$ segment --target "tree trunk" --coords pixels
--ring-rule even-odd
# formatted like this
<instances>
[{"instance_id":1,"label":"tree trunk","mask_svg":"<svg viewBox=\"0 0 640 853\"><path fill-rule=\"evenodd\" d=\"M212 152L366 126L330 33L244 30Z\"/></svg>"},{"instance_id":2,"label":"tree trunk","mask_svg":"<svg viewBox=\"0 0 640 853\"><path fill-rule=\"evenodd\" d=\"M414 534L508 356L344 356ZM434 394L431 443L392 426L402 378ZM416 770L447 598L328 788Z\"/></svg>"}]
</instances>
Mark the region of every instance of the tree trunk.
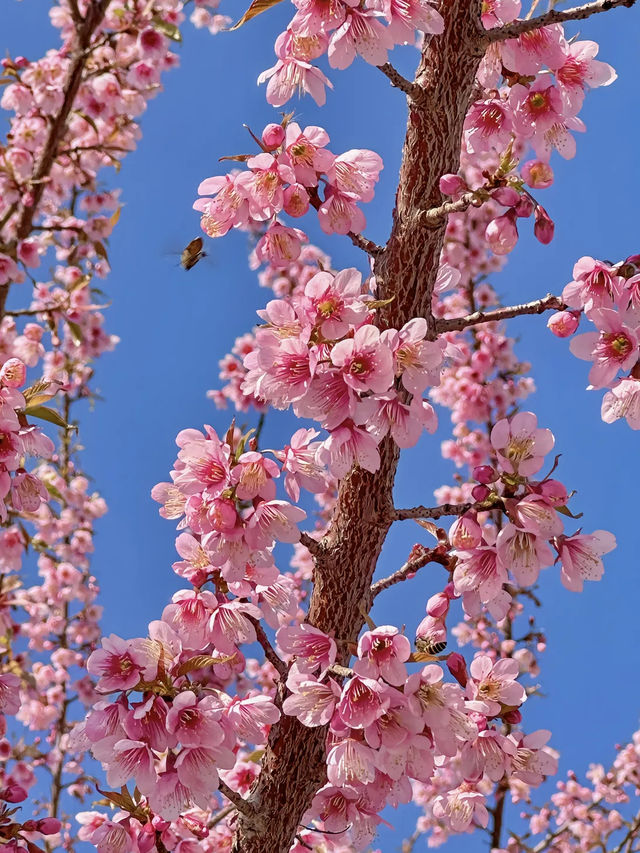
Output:
<instances>
[{"instance_id":1,"label":"tree trunk","mask_svg":"<svg viewBox=\"0 0 640 853\"><path fill-rule=\"evenodd\" d=\"M409 115L391 236L383 254L377 259L375 271L383 297L395 296L392 302L380 311L379 326L398 328L415 316L425 316L434 329L430 308L446 223L431 228L421 224L419 212L443 203L438 181L444 173L458 171L463 123L483 49L481 41L480 0L443 0L440 9L445 21L445 32L426 43L414 80L421 91L415 98L409 97ZM374 475L356 467L341 482L334 518L315 561L314 584L307 621L338 640L355 640L364 622L361 605L369 606L369 586L391 522L392 490L400 451L389 437L380 444L381 467ZM254 815L239 814L233 848L234 853L288 853L303 817L317 791L326 782L325 747L327 727L306 728L295 718L283 716L272 728L260 772L249 796ZM349 656L345 645L339 643L343 663ZM281 684L278 701L283 701L285 690Z\"/></svg>"}]
</instances>

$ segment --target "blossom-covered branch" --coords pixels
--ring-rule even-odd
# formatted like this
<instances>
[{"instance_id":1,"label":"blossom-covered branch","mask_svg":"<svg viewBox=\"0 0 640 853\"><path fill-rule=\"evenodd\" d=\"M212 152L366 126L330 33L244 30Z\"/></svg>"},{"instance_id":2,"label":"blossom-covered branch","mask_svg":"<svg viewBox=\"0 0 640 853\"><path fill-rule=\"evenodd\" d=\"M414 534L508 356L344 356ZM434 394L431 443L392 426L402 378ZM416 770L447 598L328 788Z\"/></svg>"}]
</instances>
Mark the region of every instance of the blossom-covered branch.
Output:
<instances>
[{"instance_id":1,"label":"blossom-covered branch","mask_svg":"<svg viewBox=\"0 0 640 853\"><path fill-rule=\"evenodd\" d=\"M489 30L485 37L488 43L517 38L522 35L544 27L576 20L583 20L599 13L609 11L619 6L633 7L635 0L596 0L582 5L563 10L551 9L542 15L523 20L517 20L500 27Z\"/></svg>"}]
</instances>

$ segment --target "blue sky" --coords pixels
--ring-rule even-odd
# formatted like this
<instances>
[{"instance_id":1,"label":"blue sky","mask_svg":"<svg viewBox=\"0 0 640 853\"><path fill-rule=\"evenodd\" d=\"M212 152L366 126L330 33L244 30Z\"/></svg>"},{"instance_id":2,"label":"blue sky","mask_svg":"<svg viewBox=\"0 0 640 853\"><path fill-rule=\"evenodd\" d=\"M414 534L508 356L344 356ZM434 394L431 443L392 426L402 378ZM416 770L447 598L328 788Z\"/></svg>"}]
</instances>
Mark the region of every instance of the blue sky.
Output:
<instances>
[{"instance_id":1,"label":"blue sky","mask_svg":"<svg viewBox=\"0 0 640 853\"><path fill-rule=\"evenodd\" d=\"M254 81L260 72L273 64L273 42L291 11L286 3L236 32L212 36L185 24L180 69L165 76L165 91L152 101L142 123L143 139L118 176L108 175L108 185L121 187L124 208L109 248L113 271L103 286L114 303L108 313L108 328L122 339L116 351L100 360L96 383L105 400L82 417L83 464L111 508L99 525L93 569L101 583L105 633L140 636L180 585L172 570L175 532L171 523L160 519L148 493L154 484L165 479L175 457L174 437L180 429L209 423L224 431L230 415L216 411L204 392L217 385L217 363L239 335L250 328L268 296L247 266L245 235L236 233L207 246L211 256L186 274L178 265L178 251L199 232L197 214L190 209L200 180L223 171L217 157L251 150L244 122L258 133L267 122L279 119ZM633 675L638 669L637 435L620 422L608 427L599 420L600 392L586 392L587 365L569 355L568 344L548 334L544 318L523 318L510 323L521 359L531 361L538 391L529 401L541 424L551 428L562 456L559 476L576 494L571 508L584 513L584 530L609 529L618 536L618 549L606 558L606 577L579 596L562 588L556 568L545 571L540 589L545 605L540 621L550 641L540 680L547 698L530 702L525 711L525 729L551 728L554 746L562 751L561 770L583 771L590 761L607 763L613 756L613 745L630 737L640 718L640 681ZM640 182L637 158L640 106L638 89L640 14L623 8L581 23L581 36L601 43L600 58L613 63L620 77L611 87L588 94L582 114L589 132L578 137L578 155L570 163L554 157L557 184L539 197L556 222L556 240L545 248L525 233L504 272L491 280L506 303L525 301L563 289L576 259L585 254L615 261L638 251L637 204ZM309 99L294 105L300 123L326 126L335 153L358 146L375 149L386 162L373 204L366 205L367 237L383 243L388 233L405 123L405 100L377 70L359 62L346 72L330 73L335 88L322 110ZM440 458L439 441L447 435L446 411L438 434L403 456L396 485L396 506L431 503L433 489L451 480L452 466ZM47 0L2 0L2 48L34 59L59 42L47 19ZM383 595L373 615L377 623L407 624L409 633L422 618L427 597L441 586L442 575L425 570L416 582ZM301 225L333 259L335 267L364 266L362 254L345 239L321 235L311 217ZM393 530L379 567L382 575L399 566L421 531L410 521ZM281 446L296 427L292 417L278 413L267 417L265 446ZM409 74L417 56L411 49L394 52L393 62ZM229 2L220 9L237 19L244 8ZM381 845L386 852L399 846L386 831ZM391 816L399 830L410 831L410 821ZM453 840L451 850L467 849L467 841Z\"/></svg>"}]
</instances>

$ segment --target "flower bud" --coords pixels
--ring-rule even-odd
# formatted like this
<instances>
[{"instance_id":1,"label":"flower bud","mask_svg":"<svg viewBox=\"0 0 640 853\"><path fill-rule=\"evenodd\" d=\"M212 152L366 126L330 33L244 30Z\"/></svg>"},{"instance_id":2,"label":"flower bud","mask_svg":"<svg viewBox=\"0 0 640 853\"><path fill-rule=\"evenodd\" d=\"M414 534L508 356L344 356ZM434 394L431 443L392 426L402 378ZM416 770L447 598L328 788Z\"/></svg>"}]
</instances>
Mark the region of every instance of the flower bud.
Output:
<instances>
[{"instance_id":1,"label":"flower bud","mask_svg":"<svg viewBox=\"0 0 640 853\"><path fill-rule=\"evenodd\" d=\"M10 358L4 363L0 369L0 382L10 388L18 388L23 385L26 377L26 365L18 358Z\"/></svg>"},{"instance_id":2,"label":"flower bud","mask_svg":"<svg viewBox=\"0 0 640 853\"><path fill-rule=\"evenodd\" d=\"M446 663L451 674L462 687L466 687L468 676L466 664L464 657L460 654L456 652L453 652L448 655Z\"/></svg>"},{"instance_id":3,"label":"flower bud","mask_svg":"<svg viewBox=\"0 0 640 853\"><path fill-rule=\"evenodd\" d=\"M502 717L503 721L511 725L517 725L521 722L522 718L521 712L517 709L513 709L503 714Z\"/></svg>"},{"instance_id":4,"label":"flower bud","mask_svg":"<svg viewBox=\"0 0 640 853\"><path fill-rule=\"evenodd\" d=\"M498 474L492 466L487 465L483 465L473 468L472 477L480 483L486 485L495 482L498 478Z\"/></svg>"},{"instance_id":5,"label":"flower bud","mask_svg":"<svg viewBox=\"0 0 640 853\"><path fill-rule=\"evenodd\" d=\"M440 190L443 194L454 197L458 196L467 191L468 187L466 183L459 175L449 173L444 175L440 178L439 185Z\"/></svg>"},{"instance_id":6,"label":"flower bud","mask_svg":"<svg viewBox=\"0 0 640 853\"><path fill-rule=\"evenodd\" d=\"M48 817L40 820L37 823L37 831L41 832L44 835L52 835L58 833L60 830L62 825L60 820L52 817Z\"/></svg>"},{"instance_id":7,"label":"flower bud","mask_svg":"<svg viewBox=\"0 0 640 853\"><path fill-rule=\"evenodd\" d=\"M426 610L430 617L443 617L448 611L450 602L448 596L443 592L439 592L428 599Z\"/></svg>"},{"instance_id":8,"label":"flower bud","mask_svg":"<svg viewBox=\"0 0 640 853\"><path fill-rule=\"evenodd\" d=\"M477 501L483 501L487 499L491 493L491 490L485 485L478 485L473 488L471 493L474 500Z\"/></svg>"},{"instance_id":9,"label":"flower bud","mask_svg":"<svg viewBox=\"0 0 640 853\"><path fill-rule=\"evenodd\" d=\"M529 218L534 211L535 205L533 201L530 197L523 195L516 206L515 211L516 215L521 218Z\"/></svg>"},{"instance_id":10,"label":"flower bud","mask_svg":"<svg viewBox=\"0 0 640 853\"><path fill-rule=\"evenodd\" d=\"M553 313L547 322L547 326L554 335L560 338L565 338L571 336L576 330L579 324L579 317L574 313L566 310Z\"/></svg>"},{"instance_id":11,"label":"flower bud","mask_svg":"<svg viewBox=\"0 0 640 853\"><path fill-rule=\"evenodd\" d=\"M4 788L0 790L0 799L10 803L18 803L24 801L28 795L26 790L22 786L15 783L11 783Z\"/></svg>"},{"instance_id":12,"label":"flower bud","mask_svg":"<svg viewBox=\"0 0 640 853\"><path fill-rule=\"evenodd\" d=\"M520 194L512 187L500 187L492 193L492 198L498 203L507 207L511 207L517 205L520 200Z\"/></svg>"},{"instance_id":13,"label":"flower bud","mask_svg":"<svg viewBox=\"0 0 640 853\"><path fill-rule=\"evenodd\" d=\"M523 164L521 171L522 176L528 185L534 189L545 189L552 185L554 178L553 168L547 163L536 160L532 160Z\"/></svg>"},{"instance_id":14,"label":"flower bud","mask_svg":"<svg viewBox=\"0 0 640 853\"><path fill-rule=\"evenodd\" d=\"M280 146L284 140L285 136L285 130L280 124L270 123L264 129L262 135L262 140L266 148L272 150Z\"/></svg>"},{"instance_id":15,"label":"flower bud","mask_svg":"<svg viewBox=\"0 0 640 853\"><path fill-rule=\"evenodd\" d=\"M518 233L515 221L515 215L512 210L509 212L491 221L488 225L485 232L485 238L492 252L497 255L505 255L512 251L518 240Z\"/></svg>"},{"instance_id":16,"label":"flower bud","mask_svg":"<svg viewBox=\"0 0 640 853\"><path fill-rule=\"evenodd\" d=\"M553 222L544 208L538 205L535 211L534 235L542 244L547 245L552 241L554 234L555 227Z\"/></svg>"}]
</instances>

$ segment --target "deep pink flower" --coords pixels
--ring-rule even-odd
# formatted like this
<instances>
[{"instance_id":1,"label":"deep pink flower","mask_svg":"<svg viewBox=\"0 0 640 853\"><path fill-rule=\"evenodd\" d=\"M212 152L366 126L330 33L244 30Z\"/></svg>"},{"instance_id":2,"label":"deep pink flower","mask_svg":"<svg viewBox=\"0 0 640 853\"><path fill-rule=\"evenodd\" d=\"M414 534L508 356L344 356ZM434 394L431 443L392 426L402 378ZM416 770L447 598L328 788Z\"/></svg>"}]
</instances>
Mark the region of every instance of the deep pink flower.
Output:
<instances>
[{"instance_id":1,"label":"deep pink flower","mask_svg":"<svg viewBox=\"0 0 640 853\"><path fill-rule=\"evenodd\" d=\"M150 681L155 677L157 665L156 660L146 642L142 639L124 640L112 633L108 638L102 638L102 648L95 650L89 657L87 663L87 670L91 674L99 677L97 688L100 692L110 692L116 690L125 690L135 687L141 680Z\"/></svg>"},{"instance_id":2,"label":"deep pink flower","mask_svg":"<svg viewBox=\"0 0 640 853\"><path fill-rule=\"evenodd\" d=\"M336 661L337 648L335 641L318 629L311 625L303 622L299 625L280 627L276 634L276 641L279 649L286 654L293 655L297 658L296 665L299 672L313 672L319 669L323 672Z\"/></svg>"},{"instance_id":3,"label":"deep pink flower","mask_svg":"<svg viewBox=\"0 0 640 853\"><path fill-rule=\"evenodd\" d=\"M397 686L403 684L406 678L406 668L404 664L408 659L411 653L411 645L408 639L392 626L382 626L366 632L362 635L358 643L358 660L354 667L355 671L360 675L370 679L384 678L388 683Z\"/></svg>"},{"instance_id":4,"label":"deep pink flower","mask_svg":"<svg viewBox=\"0 0 640 853\"><path fill-rule=\"evenodd\" d=\"M382 685L377 681L370 678L355 676L343 687L342 695L337 707L337 711L342 722L352 728L363 728L370 725L373 721L383 714L390 702L390 698L384 694Z\"/></svg>"},{"instance_id":5,"label":"deep pink flower","mask_svg":"<svg viewBox=\"0 0 640 853\"><path fill-rule=\"evenodd\" d=\"M571 352L579 358L594 362L589 374L589 380L594 389L608 386L616 376L619 370L624 371L630 370L638 359L638 337L634 330L625 324L623 316L613 309L603 308L591 310L589 316L600 332L589 332L576 336L570 343Z\"/></svg>"},{"instance_id":6,"label":"deep pink flower","mask_svg":"<svg viewBox=\"0 0 640 853\"><path fill-rule=\"evenodd\" d=\"M377 327L367 324L358 329L353 337L340 342L331 349L331 360L334 365L342 370L344 381L356 391L364 392L369 390L379 393L387 392L393 381L393 364L391 351L381 338Z\"/></svg>"},{"instance_id":7,"label":"deep pink flower","mask_svg":"<svg viewBox=\"0 0 640 853\"><path fill-rule=\"evenodd\" d=\"M175 697L168 712L166 720L167 730L176 737L181 744L188 747L209 746L216 746L222 743L224 739L224 731L220 723L224 710L224 704L214 695L206 695L199 701L193 691L188 690L180 693Z\"/></svg>"},{"instance_id":8,"label":"deep pink flower","mask_svg":"<svg viewBox=\"0 0 640 853\"><path fill-rule=\"evenodd\" d=\"M362 288L362 277L359 271L353 268L339 271L335 276L328 272L321 271L311 278L304 289L305 300L303 304L310 321L317 326L325 339L334 340L346 335L351 326L358 326L366 317L368 310L361 298Z\"/></svg>"}]
</instances>

